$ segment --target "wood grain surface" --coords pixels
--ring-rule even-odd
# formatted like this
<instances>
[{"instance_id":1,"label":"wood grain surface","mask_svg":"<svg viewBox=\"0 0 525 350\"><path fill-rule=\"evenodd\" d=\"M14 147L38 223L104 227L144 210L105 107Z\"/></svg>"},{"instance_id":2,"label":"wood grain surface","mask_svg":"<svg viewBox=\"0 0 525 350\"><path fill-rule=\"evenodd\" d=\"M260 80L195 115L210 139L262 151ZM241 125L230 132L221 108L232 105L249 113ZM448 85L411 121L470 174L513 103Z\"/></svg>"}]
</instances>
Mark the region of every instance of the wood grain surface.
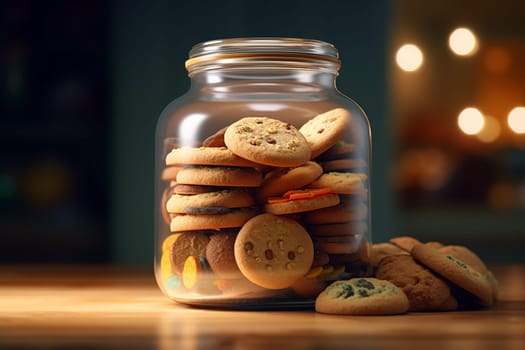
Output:
<instances>
[{"instance_id":1,"label":"wood grain surface","mask_svg":"<svg viewBox=\"0 0 525 350\"><path fill-rule=\"evenodd\" d=\"M150 270L94 266L13 267L0 265L0 349L90 349L95 348L118 349L273 349L422 349L525 349L525 266L509 265L492 268L501 283L501 301L488 310L429 313L412 313L396 316L338 316L318 314L311 310L295 311L227 311L198 309L177 304L166 298L156 285Z\"/></svg>"}]
</instances>

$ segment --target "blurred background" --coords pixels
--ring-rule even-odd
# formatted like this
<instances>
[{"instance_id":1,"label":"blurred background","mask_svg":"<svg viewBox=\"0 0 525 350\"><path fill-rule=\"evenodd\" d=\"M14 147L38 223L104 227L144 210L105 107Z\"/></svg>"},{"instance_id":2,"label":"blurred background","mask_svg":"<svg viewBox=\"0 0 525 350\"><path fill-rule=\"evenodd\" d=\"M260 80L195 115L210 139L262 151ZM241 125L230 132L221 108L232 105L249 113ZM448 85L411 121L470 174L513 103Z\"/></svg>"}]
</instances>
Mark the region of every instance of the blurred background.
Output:
<instances>
[{"instance_id":1,"label":"blurred background","mask_svg":"<svg viewBox=\"0 0 525 350\"><path fill-rule=\"evenodd\" d=\"M153 157L155 123L164 106L187 90L189 83L184 66L188 51L195 43L218 38L253 36L304 37L328 41L338 47L343 65L337 82L340 90L357 101L365 109L371 122L373 143L372 209L374 242L384 241L395 235L411 235L420 239L467 245L490 263L525 261L520 247L525 246L525 12L525 3L517 1L449 0L426 2L415 0L379 1L274 1L254 2L237 0L201 1L40 1L6 0L0 6L0 264L109 263L149 267L153 260Z\"/></svg>"}]
</instances>

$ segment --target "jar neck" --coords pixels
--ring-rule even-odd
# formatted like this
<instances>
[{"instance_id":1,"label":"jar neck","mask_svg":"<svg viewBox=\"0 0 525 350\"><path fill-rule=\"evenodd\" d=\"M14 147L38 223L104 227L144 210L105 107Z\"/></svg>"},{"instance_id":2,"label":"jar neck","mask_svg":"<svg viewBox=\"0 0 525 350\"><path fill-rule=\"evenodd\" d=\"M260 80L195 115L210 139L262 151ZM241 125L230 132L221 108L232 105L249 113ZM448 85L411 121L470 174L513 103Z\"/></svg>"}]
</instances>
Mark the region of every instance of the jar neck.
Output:
<instances>
[{"instance_id":1,"label":"jar neck","mask_svg":"<svg viewBox=\"0 0 525 350\"><path fill-rule=\"evenodd\" d=\"M253 93L259 91L264 92L270 88L273 92L277 89L281 90L289 90L297 93L316 90L318 91L335 89L337 73L336 71L332 72L307 69L290 68L284 69L252 69L220 69L203 71L191 75L191 89L213 92L227 92L233 89L240 91L248 87L252 87L248 91Z\"/></svg>"}]
</instances>

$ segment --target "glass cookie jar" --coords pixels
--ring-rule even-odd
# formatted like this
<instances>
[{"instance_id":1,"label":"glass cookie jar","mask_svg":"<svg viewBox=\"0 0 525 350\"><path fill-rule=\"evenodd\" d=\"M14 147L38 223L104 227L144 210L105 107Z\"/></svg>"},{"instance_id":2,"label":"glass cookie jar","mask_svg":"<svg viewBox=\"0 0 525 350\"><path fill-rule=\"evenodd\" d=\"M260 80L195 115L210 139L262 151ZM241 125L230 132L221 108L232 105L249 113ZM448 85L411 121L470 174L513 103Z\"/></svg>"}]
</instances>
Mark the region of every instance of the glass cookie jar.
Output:
<instances>
[{"instance_id":1,"label":"glass cookie jar","mask_svg":"<svg viewBox=\"0 0 525 350\"><path fill-rule=\"evenodd\" d=\"M188 305L219 308L254 309L312 307L316 297L326 286L336 280L370 274L371 215L369 209L370 185L370 126L364 111L352 100L336 90L336 79L340 65L337 49L331 44L316 40L292 38L238 38L211 41L198 44L191 49L186 67L192 84L187 93L171 102L160 115L156 130L155 259L155 275L161 290L171 299Z\"/></svg>"}]
</instances>

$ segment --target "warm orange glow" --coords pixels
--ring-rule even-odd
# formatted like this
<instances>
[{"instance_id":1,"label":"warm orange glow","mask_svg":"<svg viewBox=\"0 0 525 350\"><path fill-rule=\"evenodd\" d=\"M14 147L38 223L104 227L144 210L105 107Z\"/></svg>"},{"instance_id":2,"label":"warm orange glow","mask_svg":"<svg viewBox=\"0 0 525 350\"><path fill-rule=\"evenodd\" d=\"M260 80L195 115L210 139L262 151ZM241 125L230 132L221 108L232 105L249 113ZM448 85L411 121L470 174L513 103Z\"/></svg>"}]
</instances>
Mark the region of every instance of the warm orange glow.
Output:
<instances>
[{"instance_id":1,"label":"warm orange glow","mask_svg":"<svg viewBox=\"0 0 525 350\"><path fill-rule=\"evenodd\" d=\"M484 115L484 124L482 129L476 136L480 141L488 143L495 141L499 136L501 132L501 128L498 120L492 116Z\"/></svg>"},{"instance_id":2,"label":"warm orange glow","mask_svg":"<svg viewBox=\"0 0 525 350\"><path fill-rule=\"evenodd\" d=\"M484 125L485 120L483 115L477 108L469 107L463 110L458 116L458 125L462 132L468 135L474 135L479 133L482 129Z\"/></svg>"},{"instance_id":3,"label":"warm orange glow","mask_svg":"<svg viewBox=\"0 0 525 350\"><path fill-rule=\"evenodd\" d=\"M423 54L419 47L413 44L405 44L398 49L396 56L396 61L399 67L403 70L408 72L412 72L418 70L421 66L423 62Z\"/></svg>"},{"instance_id":4,"label":"warm orange glow","mask_svg":"<svg viewBox=\"0 0 525 350\"><path fill-rule=\"evenodd\" d=\"M457 55L462 56L469 56L474 54L477 50L478 45L478 41L474 33L470 29L462 27L456 29L450 34L449 39L449 46L452 51Z\"/></svg>"},{"instance_id":5,"label":"warm orange glow","mask_svg":"<svg viewBox=\"0 0 525 350\"><path fill-rule=\"evenodd\" d=\"M519 106L520 107L516 107L509 112L507 121L509 126L513 132L520 134L525 133L525 107Z\"/></svg>"}]
</instances>

